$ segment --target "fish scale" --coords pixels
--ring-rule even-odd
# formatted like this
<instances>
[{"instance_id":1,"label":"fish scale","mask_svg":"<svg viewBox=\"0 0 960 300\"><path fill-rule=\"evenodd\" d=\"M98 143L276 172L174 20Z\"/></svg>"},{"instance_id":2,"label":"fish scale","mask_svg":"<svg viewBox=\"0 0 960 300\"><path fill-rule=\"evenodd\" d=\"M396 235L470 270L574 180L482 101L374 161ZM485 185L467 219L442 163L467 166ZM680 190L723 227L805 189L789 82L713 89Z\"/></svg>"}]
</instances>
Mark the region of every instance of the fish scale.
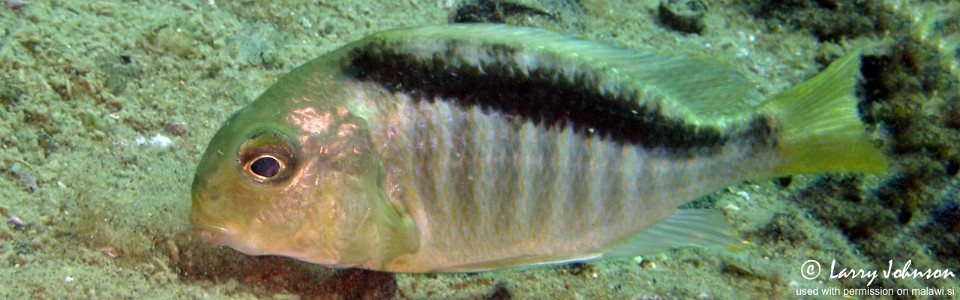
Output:
<instances>
[{"instance_id":1,"label":"fish scale","mask_svg":"<svg viewBox=\"0 0 960 300\"><path fill-rule=\"evenodd\" d=\"M741 244L718 211L677 207L709 193L744 180L816 172L884 172L887 164L883 155L865 136L853 93L860 57L855 50L812 78L764 101L744 78L721 63L688 53L663 54L613 47L532 28L477 24L412 28L377 33L308 62L281 78L255 101L238 112L216 133L196 170L191 217L199 237L253 255L282 255L334 267L356 267L395 272L462 272L639 255L687 245L735 249ZM265 174L253 164L280 171Z\"/></svg>"},{"instance_id":2,"label":"fish scale","mask_svg":"<svg viewBox=\"0 0 960 300\"><path fill-rule=\"evenodd\" d=\"M382 101L402 108L380 107L379 110L396 113L385 118L424 120L430 124L389 129L404 137L397 138L398 143L385 142L388 148L409 149L414 147L401 141L439 140L429 144L437 146L431 151L383 151L387 153L406 153L400 156L384 158L384 165L414 161L430 179L425 181L415 176L392 178L409 183L400 185L415 185L419 187L400 197L412 199L406 201L423 203L425 216L442 216L417 221L423 236L445 241L442 248L420 250L441 257L446 253L458 253L467 264L489 261L522 254L522 245L515 247L517 240L529 239L535 243L551 241L559 246L548 256L567 256L566 251L576 251L609 242L611 238L632 232L662 218L679 204L667 201L636 201L636 199L685 199L694 193L685 190L727 184L729 178L705 176L702 180L685 174L702 174L705 163L678 163L668 158L659 158L660 163L650 165L657 175L642 178L643 168L639 162L658 160L641 148L623 145L596 136L584 139L569 129L546 128L532 123L522 124L523 129L514 129L510 119L498 113L486 113L476 107L458 114L463 109L444 101L420 101L415 103L406 96L393 101ZM549 186L548 193L519 193L521 182L496 178L518 173L551 174L547 176L522 176L528 180L527 186ZM532 149L527 153L550 154L545 156L548 163L513 163L513 153L525 153L524 149ZM631 186L655 187L627 196L612 192L611 182L629 182ZM471 153L475 162L462 165L471 159L449 160L449 153ZM627 165L640 172L622 173L608 165ZM450 180L466 171L474 175L468 180ZM631 211L633 218L611 216ZM450 135L472 137L468 139L449 139ZM416 190L435 190L434 194L417 193ZM734 161L724 168L731 168L740 161ZM676 182L689 182L687 188Z\"/></svg>"}]
</instances>

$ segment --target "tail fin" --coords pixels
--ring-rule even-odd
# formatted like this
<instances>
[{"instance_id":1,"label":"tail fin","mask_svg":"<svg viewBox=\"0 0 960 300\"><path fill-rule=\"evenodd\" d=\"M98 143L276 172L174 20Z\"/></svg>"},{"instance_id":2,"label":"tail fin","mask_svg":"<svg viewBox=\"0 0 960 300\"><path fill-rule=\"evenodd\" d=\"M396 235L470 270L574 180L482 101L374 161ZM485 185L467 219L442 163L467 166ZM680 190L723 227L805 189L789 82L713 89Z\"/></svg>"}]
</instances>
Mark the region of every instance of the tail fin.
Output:
<instances>
[{"instance_id":1,"label":"tail fin","mask_svg":"<svg viewBox=\"0 0 960 300\"><path fill-rule=\"evenodd\" d=\"M812 78L768 100L762 105L763 109L772 110L783 131L778 140L777 151L784 161L774 173L784 175L828 171L881 173L887 169L887 161L878 148L866 138L864 126L858 116L856 106L857 100L854 94L854 86L860 65L860 53L858 51L847 55L834 62L824 71Z\"/></svg>"}]
</instances>

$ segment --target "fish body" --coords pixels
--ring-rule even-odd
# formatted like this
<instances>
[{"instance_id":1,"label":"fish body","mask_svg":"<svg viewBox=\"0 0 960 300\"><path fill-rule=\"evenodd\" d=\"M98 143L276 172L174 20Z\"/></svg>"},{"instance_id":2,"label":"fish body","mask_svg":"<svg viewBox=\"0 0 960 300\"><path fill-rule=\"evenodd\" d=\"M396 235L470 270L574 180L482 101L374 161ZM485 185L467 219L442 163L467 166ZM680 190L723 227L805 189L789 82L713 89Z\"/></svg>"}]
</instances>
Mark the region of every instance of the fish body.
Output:
<instances>
[{"instance_id":1,"label":"fish body","mask_svg":"<svg viewBox=\"0 0 960 300\"><path fill-rule=\"evenodd\" d=\"M682 246L738 246L718 211L676 209L680 205L742 180L815 172L836 171L883 172L887 161L864 136L864 128L857 116L853 88L859 65L859 53L844 56L815 78L764 101L743 77L717 62L687 54L662 54L617 48L535 29L492 25L457 25L403 29L378 33L317 58L283 76L257 100L233 115L214 137L200 163L193 184L192 220L201 237L252 255L280 255L335 267L356 267L395 272L458 272L637 255Z\"/></svg>"}]
</instances>

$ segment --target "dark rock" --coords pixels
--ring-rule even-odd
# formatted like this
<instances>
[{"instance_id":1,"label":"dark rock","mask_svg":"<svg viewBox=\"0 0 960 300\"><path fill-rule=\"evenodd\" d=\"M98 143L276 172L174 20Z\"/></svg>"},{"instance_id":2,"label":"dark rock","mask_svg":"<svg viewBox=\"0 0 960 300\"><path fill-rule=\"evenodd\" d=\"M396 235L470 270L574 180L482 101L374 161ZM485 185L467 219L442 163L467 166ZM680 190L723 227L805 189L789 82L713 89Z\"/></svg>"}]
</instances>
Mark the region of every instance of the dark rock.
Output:
<instances>
[{"instance_id":1,"label":"dark rock","mask_svg":"<svg viewBox=\"0 0 960 300\"><path fill-rule=\"evenodd\" d=\"M670 29L684 33L693 34L701 34L705 28L703 19L707 11L706 5L701 0L664 0L660 2L657 16L660 23Z\"/></svg>"}]
</instances>

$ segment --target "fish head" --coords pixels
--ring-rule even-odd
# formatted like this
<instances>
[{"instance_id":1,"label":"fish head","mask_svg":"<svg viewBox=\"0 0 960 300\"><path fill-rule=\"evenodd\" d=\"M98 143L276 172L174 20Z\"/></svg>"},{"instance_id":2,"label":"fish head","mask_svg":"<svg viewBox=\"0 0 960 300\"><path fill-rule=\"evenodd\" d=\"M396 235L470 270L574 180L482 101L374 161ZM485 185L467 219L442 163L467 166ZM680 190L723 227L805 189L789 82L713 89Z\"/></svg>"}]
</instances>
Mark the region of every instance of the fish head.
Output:
<instances>
[{"instance_id":1,"label":"fish head","mask_svg":"<svg viewBox=\"0 0 960 300\"><path fill-rule=\"evenodd\" d=\"M385 177L381 161L373 152L364 120L351 113L350 109L325 99L323 95L284 93L275 91L281 81L253 103L237 112L219 131L211 141L197 168L193 183L191 216L195 231L202 238L219 245L227 246L250 255L280 255L329 266L346 267L364 263L374 255L377 234L375 212L386 201L383 183Z\"/></svg>"}]
</instances>

